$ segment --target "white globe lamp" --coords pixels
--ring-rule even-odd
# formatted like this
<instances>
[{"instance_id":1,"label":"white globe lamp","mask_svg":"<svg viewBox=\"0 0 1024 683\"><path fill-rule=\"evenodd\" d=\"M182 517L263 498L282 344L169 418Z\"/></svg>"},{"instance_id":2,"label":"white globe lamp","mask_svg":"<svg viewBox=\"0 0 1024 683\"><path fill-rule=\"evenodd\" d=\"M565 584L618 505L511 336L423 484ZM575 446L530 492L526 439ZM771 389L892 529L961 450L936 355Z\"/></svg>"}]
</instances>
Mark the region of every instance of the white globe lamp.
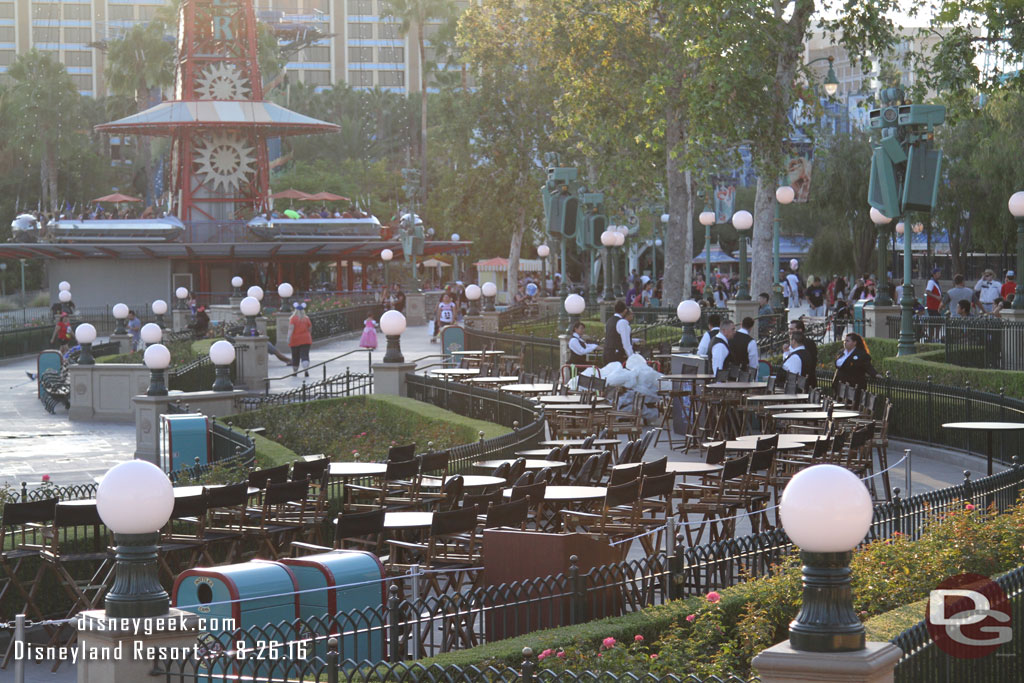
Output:
<instances>
[{"instance_id":1,"label":"white globe lamp","mask_svg":"<svg viewBox=\"0 0 1024 683\"><path fill-rule=\"evenodd\" d=\"M178 308L183 309L185 308L185 300L189 297L189 292L187 288L182 286L175 289L175 296L178 301Z\"/></svg>"},{"instance_id":2,"label":"white globe lamp","mask_svg":"<svg viewBox=\"0 0 1024 683\"><path fill-rule=\"evenodd\" d=\"M716 221L716 216L715 212L711 211L702 211L699 215L698 219L701 225L706 227L710 227L714 225Z\"/></svg>"},{"instance_id":3,"label":"white globe lamp","mask_svg":"<svg viewBox=\"0 0 1024 683\"><path fill-rule=\"evenodd\" d=\"M91 353L91 347L97 336L96 328L91 323L82 323L76 328L74 334L81 348L78 365L95 365L95 361Z\"/></svg>"},{"instance_id":4,"label":"white globe lamp","mask_svg":"<svg viewBox=\"0 0 1024 683\"><path fill-rule=\"evenodd\" d=\"M230 365L234 362L236 354L234 346L231 342L224 340L220 340L211 345L209 352L209 356L212 362L215 366L215 381L212 387L212 391L233 391L233 386L230 377Z\"/></svg>"},{"instance_id":5,"label":"white globe lamp","mask_svg":"<svg viewBox=\"0 0 1024 683\"><path fill-rule=\"evenodd\" d=\"M66 303L70 301L72 297L70 290L61 290L58 294L58 298L61 303Z\"/></svg>"},{"instance_id":6,"label":"white globe lamp","mask_svg":"<svg viewBox=\"0 0 1024 683\"><path fill-rule=\"evenodd\" d=\"M147 345L160 343L162 339L162 328L158 325L154 323L147 323L140 328L140 339Z\"/></svg>"},{"instance_id":7,"label":"white globe lamp","mask_svg":"<svg viewBox=\"0 0 1024 683\"><path fill-rule=\"evenodd\" d=\"M69 282L67 281L61 281L58 286L58 290L61 291L70 291L71 286Z\"/></svg>"},{"instance_id":8,"label":"white globe lamp","mask_svg":"<svg viewBox=\"0 0 1024 683\"><path fill-rule=\"evenodd\" d=\"M461 239L460 235L457 233L453 233L451 237L451 241L460 241Z\"/></svg>"},{"instance_id":9,"label":"white globe lamp","mask_svg":"<svg viewBox=\"0 0 1024 683\"><path fill-rule=\"evenodd\" d=\"M246 325L243 333L247 336L256 336L257 332L256 317L259 313L261 308L260 300L252 296L247 296L240 302L239 307L240 311L246 318Z\"/></svg>"},{"instance_id":10,"label":"white globe lamp","mask_svg":"<svg viewBox=\"0 0 1024 683\"><path fill-rule=\"evenodd\" d=\"M156 322L161 328L164 327L164 321L163 317L169 308L167 302L161 299L158 299L152 302L151 307L152 312L156 315Z\"/></svg>"},{"instance_id":11,"label":"white globe lamp","mask_svg":"<svg viewBox=\"0 0 1024 683\"><path fill-rule=\"evenodd\" d=\"M164 344L156 343L147 347L144 353L143 358L144 363L151 372L151 379L149 388L147 391L147 396L166 396L168 392L164 380L164 370L169 366L171 358L170 352Z\"/></svg>"},{"instance_id":12,"label":"white globe lamp","mask_svg":"<svg viewBox=\"0 0 1024 683\"><path fill-rule=\"evenodd\" d=\"M294 287L289 283L285 282L278 285L277 292L281 301L280 310L283 311L287 310L288 299L294 295Z\"/></svg>"},{"instance_id":13,"label":"white globe lamp","mask_svg":"<svg viewBox=\"0 0 1024 683\"><path fill-rule=\"evenodd\" d=\"M242 297L241 288L244 282L242 277L238 276L234 276L231 280L231 285L233 289L232 297Z\"/></svg>"},{"instance_id":14,"label":"white globe lamp","mask_svg":"<svg viewBox=\"0 0 1024 683\"><path fill-rule=\"evenodd\" d=\"M683 300L677 307L676 311L678 319L683 323L683 331L680 340L680 346L684 349L691 350L695 349L698 343L695 333L694 325L700 318L702 313L700 305L695 300Z\"/></svg>"},{"instance_id":15,"label":"white globe lamp","mask_svg":"<svg viewBox=\"0 0 1024 683\"><path fill-rule=\"evenodd\" d=\"M386 352L382 362L391 363L403 363L404 361L400 346L400 336L405 331L407 324L405 316L400 312L396 310L386 311L381 317L380 322L381 331L385 334L387 342Z\"/></svg>"},{"instance_id":16,"label":"white globe lamp","mask_svg":"<svg viewBox=\"0 0 1024 683\"><path fill-rule=\"evenodd\" d=\"M247 296L256 299L261 302L264 296L264 291L260 286L254 285L249 287L247 291Z\"/></svg>"},{"instance_id":17,"label":"white globe lamp","mask_svg":"<svg viewBox=\"0 0 1024 683\"><path fill-rule=\"evenodd\" d=\"M495 298L498 292L497 285L493 282L484 282L481 289L485 301L484 312L495 312Z\"/></svg>"},{"instance_id":18,"label":"white globe lamp","mask_svg":"<svg viewBox=\"0 0 1024 683\"><path fill-rule=\"evenodd\" d=\"M882 214L878 209L872 206L869 212L869 216L872 222L877 225L884 225L890 223L893 219Z\"/></svg>"},{"instance_id":19,"label":"white globe lamp","mask_svg":"<svg viewBox=\"0 0 1024 683\"><path fill-rule=\"evenodd\" d=\"M778 187L776 191L776 199L779 204L787 205L793 202L795 198L795 190L790 186L787 185Z\"/></svg>"},{"instance_id":20,"label":"white globe lamp","mask_svg":"<svg viewBox=\"0 0 1024 683\"><path fill-rule=\"evenodd\" d=\"M1008 201L1008 207L1011 214L1015 219L1017 223L1017 237L1016 250L1017 254L1016 273L1016 277L1021 277L1024 272L1024 191L1018 191L1011 195ZM1024 311L1024 293L1018 289L1012 304L1012 309L1016 311Z\"/></svg>"},{"instance_id":21,"label":"white globe lamp","mask_svg":"<svg viewBox=\"0 0 1024 683\"><path fill-rule=\"evenodd\" d=\"M125 321L129 312L128 306L122 303L118 303L112 307L111 311L116 323L114 334L117 335L126 335Z\"/></svg>"}]
</instances>

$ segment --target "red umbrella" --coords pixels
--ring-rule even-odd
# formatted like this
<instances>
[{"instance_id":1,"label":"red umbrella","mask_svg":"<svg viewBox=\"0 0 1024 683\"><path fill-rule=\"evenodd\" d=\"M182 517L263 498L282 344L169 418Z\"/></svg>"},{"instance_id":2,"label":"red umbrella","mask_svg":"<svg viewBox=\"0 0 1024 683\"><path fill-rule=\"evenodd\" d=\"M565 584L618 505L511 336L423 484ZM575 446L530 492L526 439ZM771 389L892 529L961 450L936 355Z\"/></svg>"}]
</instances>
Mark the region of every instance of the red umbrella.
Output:
<instances>
[{"instance_id":1,"label":"red umbrella","mask_svg":"<svg viewBox=\"0 0 1024 683\"><path fill-rule=\"evenodd\" d=\"M308 196L308 199L319 201L350 201L350 199L345 197L327 192L321 192Z\"/></svg>"},{"instance_id":2,"label":"red umbrella","mask_svg":"<svg viewBox=\"0 0 1024 683\"><path fill-rule=\"evenodd\" d=\"M284 191L278 192L270 195L270 199L293 199L306 200L311 199L311 196L304 192L293 189L289 189Z\"/></svg>"},{"instance_id":3,"label":"red umbrella","mask_svg":"<svg viewBox=\"0 0 1024 683\"><path fill-rule=\"evenodd\" d=\"M91 200L93 203L106 202L113 202L117 203L126 202L139 202L143 200L119 193L115 193Z\"/></svg>"}]
</instances>

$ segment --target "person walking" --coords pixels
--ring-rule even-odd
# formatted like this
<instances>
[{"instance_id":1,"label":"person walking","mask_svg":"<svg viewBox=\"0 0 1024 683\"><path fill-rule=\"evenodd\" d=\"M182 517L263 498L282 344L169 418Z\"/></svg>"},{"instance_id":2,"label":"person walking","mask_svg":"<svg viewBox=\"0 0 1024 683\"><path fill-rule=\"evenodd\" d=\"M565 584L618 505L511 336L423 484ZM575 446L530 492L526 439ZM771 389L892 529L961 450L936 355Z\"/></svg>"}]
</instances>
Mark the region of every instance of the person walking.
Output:
<instances>
[{"instance_id":1,"label":"person walking","mask_svg":"<svg viewBox=\"0 0 1024 683\"><path fill-rule=\"evenodd\" d=\"M734 362L731 350L731 342L735 335L735 325L730 319L724 319L721 323L720 328L712 340L710 345L711 369L713 374L716 374L721 370L725 368Z\"/></svg>"},{"instance_id":2,"label":"person walking","mask_svg":"<svg viewBox=\"0 0 1024 683\"><path fill-rule=\"evenodd\" d=\"M371 313L364 321L364 328L360 340L360 347L363 348L376 350L378 343L376 332L376 321Z\"/></svg>"},{"instance_id":3,"label":"person walking","mask_svg":"<svg viewBox=\"0 0 1024 683\"><path fill-rule=\"evenodd\" d=\"M826 293L819 276L814 276L811 284L806 290L806 295L810 309L810 315L814 317L824 317L826 313L825 306L825 299Z\"/></svg>"},{"instance_id":4,"label":"person walking","mask_svg":"<svg viewBox=\"0 0 1024 683\"><path fill-rule=\"evenodd\" d=\"M753 337L753 329L755 322L753 318L748 316L743 319L740 326L729 341L730 355L730 362L744 369L749 368L756 372L759 364L759 358L757 344Z\"/></svg>"},{"instance_id":5,"label":"person walking","mask_svg":"<svg viewBox=\"0 0 1024 683\"><path fill-rule=\"evenodd\" d=\"M142 323L134 310L129 310L126 324L127 332L130 337L132 351L140 350L141 342L141 331Z\"/></svg>"},{"instance_id":6,"label":"person walking","mask_svg":"<svg viewBox=\"0 0 1024 683\"><path fill-rule=\"evenodd\" d=\"M62 355L68 350L69 342L72 336L71 326L69 322L67 313L61 313L56 324L50 340L50 344L58 343L60 352Z\"/></svg>"},{"instance_id":7,"label":"person walking","mask_svg":"<svg viewBox=\"0 0 1024 683\"><path fill-rule=\"evenodd\" d=\"M433 333L431 339L431 343L436 343L439 332L442 327L454 324L455 320L455 305L452 301L452 297L448 292L444 292L442 295L435 311Z\"/></svg>"},{"instance_id":8,"label":"person walking","mask_svg":"<svg viewBox=\"0 0 1024 683\"><path fill-rule=\"evenodd\" d=\"M1015 272L1014 270L1008 270L1006 274L1006 280L1000 290L1000 297L1005 300L1009 300L1014 296L1016 291Z\"/></svg>"},{"instance_id":9,"label":"person walking","mask_svg":"<svg viewBox=\"0 0 1024 683\"><path fill-rule=\"evenodd\" d=\"M795 271L791 271L786 275L785 282L788 289L789 308L793 311L801 306L801 285L799 276Z\"/></svg>"},{"instance_id":10,"label":"person walking","mask_svg":"<svg viewBox=\"0 0 1024 683\"><path fill-rule=\"evenodd\" d=\"M288 344L292 352L292 362L293 372L297 373L301 362L305 377L309 376L308 368L310 363L309 358L309 351L312 343L311 330L312 324L305 312L306 306L304 302L297 302L293 304L294 312L289 321Z\"/></svg>"},{"instance_id":11,"label":"person walking","mask_svg":"<svg viewBox=\"0 0 1024 683\"><path fill-rule=\"evenodd\" d=\"M879 374L872 364L871 358L866 343L861 335L850 332L844 339L843 351L838 354L835 362L836 372L832 386L834 391L839 384L845 384L865 390L868 376L876 378Z\"/></svg>"},{"instance_id":12,"label":"person walking","mask_svg":"<svg viewBox=\"0 0 1024 683\"><path fill-rule=\"evenodd\" d=\"M612 362L617 362L625 364L629 356L633 354L630 322L633 317L632 311L623 301L619 300L615 303L613 316L609 318L606 324L606 333L602 361L602 365L606 365Z\"/></svg>"}]
</instances>

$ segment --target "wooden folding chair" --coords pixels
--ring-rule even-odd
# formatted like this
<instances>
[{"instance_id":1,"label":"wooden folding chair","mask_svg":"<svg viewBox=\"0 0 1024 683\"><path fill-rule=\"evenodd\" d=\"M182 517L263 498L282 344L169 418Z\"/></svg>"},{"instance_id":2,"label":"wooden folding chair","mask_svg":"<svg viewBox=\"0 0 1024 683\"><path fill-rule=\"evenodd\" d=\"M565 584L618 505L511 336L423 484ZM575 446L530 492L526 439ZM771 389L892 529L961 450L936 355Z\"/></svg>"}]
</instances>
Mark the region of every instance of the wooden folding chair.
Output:
<instances>
[{"instance_id":1,"label":"wooden folding chair","mask_svg":"<svg viewBox=\"0 0 1024 683\"><path fill-rule=\"evenodd\" d=\"M335 527L333 543L333 549L359 549L371 552L386 564L388 557L381 555L383 547L385 511L380 509L363 512L344 512L339 514L335 520ZM297 541L293 541L291 545L293 557L298 549L313 552L325 552L332 549L321 545Z\"/></svg>"},{"instance_id":2,"label":"wooden folding chair","mask_svg":"<svg viewBox=\"0 0 1024 683\"><path fill-rule=\"evenodd\" d=\"M600 535L610 542L621 541L641 534L644 528L640 521L641 515L639 502L642 480L640 476L632 481L619 485L608 487L599 513L576 510L561 510L560 515L567 531L574 531L579 528L586 532ZM615 547L623 561L627 555L630 543L621 543Z\"/></svg>"},{"instance_id":3,"label":"wooden folding chair","mask_svg":"<svg viewBox=\"0 0 1024 683\"><path fill-rule=\"evenodd\" d=\"M247 519L248 482L235 484L209 487L205 489L207 505L203 531L203 558L211 566L219 563L213 551L221 546L225 549L220 561L226 564L231 564L242 538Z\"/></svg>"},{"instance_id":4,"label":"wooden folding chair","mask_svg":"<svg viewBox=\"0 0 1024 683\"><path fill-rule=\"evenodd\" d=\"M183 568L195 567L198 560L203 556L206 543L203 537L206 511L208 506L206 493L204 489L198 494L190 496L176 496L171 516L161 535L158 547L158 559L159 569L171 585Z\"/></svg>"}]
</instances>

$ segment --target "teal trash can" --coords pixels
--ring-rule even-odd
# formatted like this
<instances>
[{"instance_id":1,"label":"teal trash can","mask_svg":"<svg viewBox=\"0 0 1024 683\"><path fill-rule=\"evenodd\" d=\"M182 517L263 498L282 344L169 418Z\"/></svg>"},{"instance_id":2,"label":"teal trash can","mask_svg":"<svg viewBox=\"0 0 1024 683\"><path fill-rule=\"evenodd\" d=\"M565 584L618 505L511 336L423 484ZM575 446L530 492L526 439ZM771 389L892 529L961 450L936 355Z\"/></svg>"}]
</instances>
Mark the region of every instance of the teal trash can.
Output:
<instances>
[{"instance_id":1,"label":"teal trash can","mask_svg":"<svg viewBox=\"0 0 1024 683\"><path fill-rule=\"evenodd\" d=\"M170 473L197 465L209 464L211 447L211 433L209 417L200 413L196 414L166 414L161 416L163 428L164 446L163 456L165 472Z\"/></svg>"},{"instance_id":2,"label":"teal trash can","mask_svg":"<svg viewBox=\"0 0 1024 683\"><path fill-rule=\"evenodd\" d=\"M205 683L225 683L240 676L262 675L273 669L278 671L300 652L293 643L290 649L287 643L297 640L290 627L282 629L264 627L282 622L292 623L299 615L296 578L288 566L274 561L255 560L250 562L209 568L188 569L178 575L172 590L172 603L180 609L200 616L204 631L200 638L209 650L237 649L238 643L244 643L248 655L242 659L213 661L200 678ZM260 653L261 643L280 643L273 653L265 649Z\"/></svg>"},{"instance_id":3,"label":"teal trash can","mask_svg":"<svg viewBox=\"0 0 1024 683\"><path fill-rule=\"evenodd\" d=\"M866 305L874 303L872 301L862 299L855 302L853 310L853 331L861 336L865 336L865 314L864 309Z\"/></svg>"},{"instance_id":4,"label":"teal trash can","mask_svg":"<svg viewBox=\"0 0 1024 683\"><path fill-rule=\"evenodd\" d=\"M387 587L384 568L376 556L366 551L338 550L333 552L280 560L292 571L299 587L298 599L300 617L321 619L330 626L330 636L338 637L340 660L380 662L385 659L385 632L383 626L383 612ZM308 654L325 658L327 651L327 633L315 633L315 645ZM349 635L339 636L339 631Z\"/></svg>"}]
</instances>

